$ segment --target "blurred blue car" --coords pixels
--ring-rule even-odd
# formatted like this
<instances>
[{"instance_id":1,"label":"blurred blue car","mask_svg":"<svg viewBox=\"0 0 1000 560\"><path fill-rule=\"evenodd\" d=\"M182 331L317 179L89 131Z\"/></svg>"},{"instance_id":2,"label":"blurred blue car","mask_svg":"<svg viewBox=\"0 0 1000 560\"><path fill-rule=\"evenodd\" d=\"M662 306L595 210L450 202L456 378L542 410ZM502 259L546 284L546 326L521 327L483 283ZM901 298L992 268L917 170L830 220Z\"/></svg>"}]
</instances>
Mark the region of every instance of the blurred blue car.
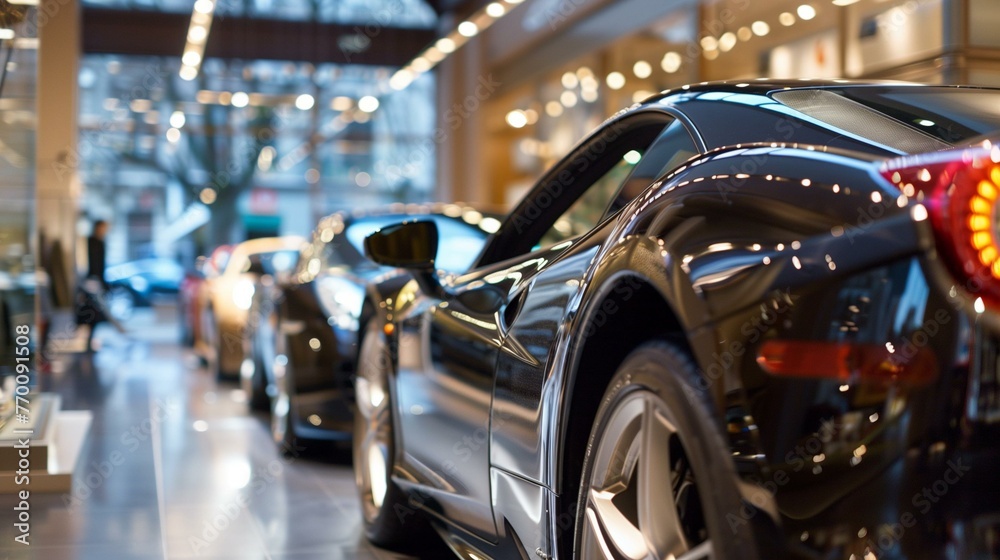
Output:
<instances>
[{"instance_id":1,"label":"blurred blue car","mask_svg":"<svg viewBox=\"0 0 1000 560\"><path fill-rule=\"evenodd\" d=\"M183 266L173 259L153 257L135 260L108 267L105 272L105 279L108 286L107 303L112 315L120 319L128 317L134 307L149 306L159 296L176 297L185 273Z\"/></svg>"}]
</instances>

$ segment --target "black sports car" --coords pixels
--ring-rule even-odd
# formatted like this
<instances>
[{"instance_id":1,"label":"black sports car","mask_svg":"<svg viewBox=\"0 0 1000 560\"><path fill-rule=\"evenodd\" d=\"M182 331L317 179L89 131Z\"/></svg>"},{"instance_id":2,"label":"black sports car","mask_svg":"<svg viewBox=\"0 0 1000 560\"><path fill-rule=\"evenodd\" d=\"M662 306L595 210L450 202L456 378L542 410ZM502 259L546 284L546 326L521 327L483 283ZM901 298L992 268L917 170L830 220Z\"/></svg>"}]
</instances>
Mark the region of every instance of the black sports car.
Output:
<instances>
[{"instance_id":1,"label":"black sports car","mask_svg":"<svg viewBox=\"0 0 1000 560\"><path fill-rule=\"evenodd\" d=\"M371 262L363 254L363 242L366 236L380 227L413 217L435 222L442 233L443 270L454 272L466 270L480 251L489 233L499 226L498 221L471 208L458 205L399 205L378 210L335 213L323 219L317 226L311 242L302 248L294 272L283 282L263 276L255 293L244 335L244 349L247 359L241 369L241 377L252 407L271 410L272 434L276 442L287 448L298 440L349 440L352 434L353 380L357 350L357 331L366 284L375 278L386 282L400 272Z\"/></svg>"},{"instance_id":2,"label":"black sports car","mask_svg":"<svg viewBox=\"0 0 1000 560\"><path fill-rule=\"evenodd\" d=\"M979 136L1000 129L1000 90L896 84L762 80L743 83L711 83L667 91L614 116L544 175L501 225L467 274L442 282L435 274L435 225L419 220L383 228L365 241L373 261L409 268L413 281L384 299L366 301L358 372L355 464L368 538L385 546L406 546L428 521L460 558L777 559L990 558L1000 553L1000 484L995 484L1000 447L1000 259L997 200L1000 196L1000 148Z\"/></svg>"}]
</instances>

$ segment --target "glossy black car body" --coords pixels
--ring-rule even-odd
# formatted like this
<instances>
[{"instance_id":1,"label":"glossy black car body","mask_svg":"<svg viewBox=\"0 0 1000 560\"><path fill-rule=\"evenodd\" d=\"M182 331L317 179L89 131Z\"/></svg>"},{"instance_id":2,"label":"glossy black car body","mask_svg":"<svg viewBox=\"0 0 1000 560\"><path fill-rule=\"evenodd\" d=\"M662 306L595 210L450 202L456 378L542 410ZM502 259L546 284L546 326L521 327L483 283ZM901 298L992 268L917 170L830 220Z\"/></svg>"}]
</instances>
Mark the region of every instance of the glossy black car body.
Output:
<instances>
[{"instance_id":1,"label":"glossy black car body","mask_svg":"<svg viewBox=\"0 0 1000 560\"><path fill-rule=\"evenodd\" d=\"M269 408L272 414L272 434L277 443L289 446L300 440L345 440L350 438L353 418L353 379L357 349L357 332L366 286L374 280L384 281L400 272L374 263L362 255L362 244L365 236L382 226L413 217L434 220L450 233L442 244L456 256L443 267L454 272L467 269L498 221L468 207L438 204L434 205L399 205L378 210L336 213L323 219L315 230L312 241L301 250L295 270L283 283L266 277L257 290L244 335L245 347L250 360L241 373L252 405L258 408Z\"/></svg>"},{"instance_id":2,"label":"glossy black car body","mask_svg":"<svg viewBox=\"0 0 1000 560\"><path fill-rule=\"evenodd\" d=\"M365 326L358 375L387 381L368 408L368 432L361 441L379 441L387 456L362 446L354 456L370 538L388 545L404 545L408 520L429 519L461 558L569 558L582 556L581 528L597 522L609 543L620 538L594 509L595 499L633 513L655 495L681 506L679 490L654 486L626 492L624 482L602 494L579 490L586 466L602 457L590 430L620 388L664 366L675 389L658 395L672 410L681 445L663 456L687 458L697 491L680 516L683 546L650 554L644 548L658 537L641 511L622 524L646 525L631 544L640 549L610 557L821 558L991 558L998 553L1000 486L995 483L1000 431L997 315L983 304L990 288L957 281L942 237L932 226L922 192L886 165L920 164L898 156L947 150L1000 127L998 90L808 81L704 84L666 92L613 117L546 174L505 221L468 273L438 286L420 270L403 290L367 304L376 327ZM639 152L631 184L622 178L603 197L607 209L576 224L557 222L582 193L590 193L633 149ZM635 374L618 370L624 362L645 364ZM384 417L376 408L388 398L390 409ZM378 482L380 468L392 477Z\"/></svg>"}]
</instances>

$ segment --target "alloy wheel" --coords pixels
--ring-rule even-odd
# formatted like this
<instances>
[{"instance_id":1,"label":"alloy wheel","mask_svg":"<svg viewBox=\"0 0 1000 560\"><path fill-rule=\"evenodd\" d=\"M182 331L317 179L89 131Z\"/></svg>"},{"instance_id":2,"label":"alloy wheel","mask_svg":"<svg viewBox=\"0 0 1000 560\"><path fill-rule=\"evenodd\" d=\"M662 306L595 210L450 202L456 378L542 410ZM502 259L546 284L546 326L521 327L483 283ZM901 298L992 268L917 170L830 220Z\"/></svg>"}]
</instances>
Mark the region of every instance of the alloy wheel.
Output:
<instances>
[{"instance_id":1,"label":"alloy wheel","mask_svg":"<svg viewBox=\"0 0 1000 560\"><path fill-rule=\"evenodd\" d=\"M357 413L355 422L354 455L356 464L355 475L362 499L363 510L366 520L370 522L378 516L383 506L389 488L392 460L393 439L390 398L386 371L388 350L384 337L373 320L366 332L362 343L355 387Z\"/></svg>"},{"instance_id":2,"label":"alloy wheel","mask_svg":"<svg viewBox=\"0 0 1000 560\"><path fill-rule=\"evenodd\" d=\"M671 558L679 560L714 559L712 543L707 533L695 479L671 414L663 400L651 391L640 389L623 396L610 413L608 421L594 446L593 465L584 494L585 508L579 553L582 559L649 560Z\"/></svg>"}]
</instances>

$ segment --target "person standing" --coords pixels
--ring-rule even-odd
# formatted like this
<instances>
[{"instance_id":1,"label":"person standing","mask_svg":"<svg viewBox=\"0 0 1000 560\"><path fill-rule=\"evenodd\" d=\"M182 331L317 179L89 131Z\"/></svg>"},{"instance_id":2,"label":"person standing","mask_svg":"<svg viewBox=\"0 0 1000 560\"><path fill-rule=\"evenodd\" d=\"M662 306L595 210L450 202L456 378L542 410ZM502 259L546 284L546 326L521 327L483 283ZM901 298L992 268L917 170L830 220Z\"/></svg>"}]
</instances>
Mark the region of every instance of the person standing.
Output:
<instances>
[{"instance_id":1,"label":"person standing","mask_svg":"<svg viewBox=\"0 0 1000 560\"><path fill-rule=\"evenodd\" d=\"M99 280L105 292L107 291L108 287L104 274L106 266L106 249L105 240L109 227L108 222L102 219L100 219L94 222L91 235L87 239L88 268L87 277Z\"/></svg>"},{"instance_id":2,"label":"person standing","mask_svg":"<svg viewBox=\"0 0 1000 560\"><path fill-rule=\"evenodd\" d=\"M87 277L84 285L94 286L93 290L85 287L81 296L87 300L84 305L83 322L89 325L86 346L86 352L93 352L93 338L97 324L107 320L102 303L108 290L108 285L104 275L106 266L106 247L105 240L109 227L108 221L101 219L94 222L91 235L87 239Z\"/></svg>"}]
</instances>

